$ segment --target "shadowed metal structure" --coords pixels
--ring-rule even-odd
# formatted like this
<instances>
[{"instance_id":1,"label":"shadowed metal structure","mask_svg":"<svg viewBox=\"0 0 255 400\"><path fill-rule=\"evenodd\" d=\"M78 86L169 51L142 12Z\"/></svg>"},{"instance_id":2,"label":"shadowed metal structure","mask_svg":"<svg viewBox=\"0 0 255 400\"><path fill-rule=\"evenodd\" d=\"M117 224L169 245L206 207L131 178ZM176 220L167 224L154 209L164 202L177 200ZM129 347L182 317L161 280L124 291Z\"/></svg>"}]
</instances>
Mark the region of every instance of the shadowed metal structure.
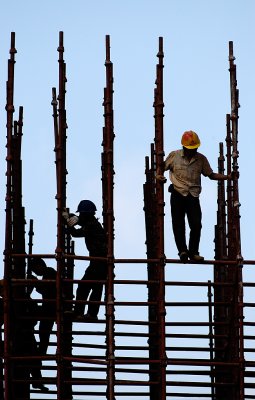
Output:
<instances>
[{"instance_id":1,"label":"shadowed metal structure","mask_svg":"<svg viewBox=\"0 0 255 400\"><path fill-rule=\"evenodd\" d=\"M150 156L145 157L144 210L147 259L117 259L114 255L114 159L113 66L110 55L110 37L106 35L106 85L104 91L104 121L101 159L102 183L103 224L107 234L108 248L107 258L108 276L105 285L105 298L100 303L105 310L105 318L91 323L69 317L74 301L73 290L78 281L74 279L75 263L81 260L89 261L94 258L77 255L61 212L66 206L66 186L67 122L65 102L67 77L64 56L64 36L60 31L58 48L59 80L58 89L52 88L53 120L55 143L57 222L57 240L55 254L33 254L34 224L30 219L28 235L28 252L26 252L25 212L22 202L22 175L21 144L23 120L23 110L20 106L18 120L14 121L14 94L15 34L11 33L11 43L8 73L6 103L7 122L6 219L4 259L2 346L3 383L1 387L0 399L11 400L43 399L76 400L104 398L108 400L133 399L153 400L180 399L241 400L255 399L254 347L248 347L248 343L255 340L254 330L255 320L244 320L247 311L254 303L244 303L244 291L255 286L255 282L243 282L242 274L243 268L255 265L255 260L243 260L241 253L240 210L238 180L218 183L218 199L217 222L215 226L215 259L203 261L204 268L214 268L214 281L185 280L179 281L166 280L171 266L183 267L180 261L166 257L164 247L164 185L156 179L156 171L162 174L164 163L163 37L159 38L158 59L154 97L155 138L150 147ZM238 116L239 100L232 42L229 42L229 58L231 111L226 118L226 167L223 142L219 144L218 170L238 173ZM30 261L33 256L56 260L57 281L45 280L40 285L56 285L56 299L38 299L30 296L34 283L30 276ZM47 354L39 354L36 343L38 334L37 323L41 316L31 311L33 306L40 307L43 301L56 303L56 322ZM116 279L119 266L123 270L135 267L144 272L144 279ZM131 292L135 289L146 295L138 300ZM187 291L196 293L196 300L188 300ZM125 291L125 302L116 295ZM182 292L181 300L176 296Z\"/></svg>"}]
</instances>

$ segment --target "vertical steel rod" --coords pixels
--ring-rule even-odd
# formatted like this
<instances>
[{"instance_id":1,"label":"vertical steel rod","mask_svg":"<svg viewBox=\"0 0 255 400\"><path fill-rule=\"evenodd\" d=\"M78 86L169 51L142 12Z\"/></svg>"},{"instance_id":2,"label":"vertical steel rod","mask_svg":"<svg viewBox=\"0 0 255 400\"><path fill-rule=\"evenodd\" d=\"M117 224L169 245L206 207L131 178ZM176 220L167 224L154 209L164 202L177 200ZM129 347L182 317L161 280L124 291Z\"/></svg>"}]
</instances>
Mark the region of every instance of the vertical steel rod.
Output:
<instances>
[{"instance_id":1,"label":"vertical steel rod","mask_svg":"<svg viewBox=\"0 0 255 400\"><path fill-rule=\"evenodd\" d=\"M159 266L159 283L158 306L158 316L160 336L160 383L159 400L164 400L166 397L166 360L165 337L165 269L164 238L164 185L157 180L156 185L157 213L157 230L158 234L157 249L157 256L160 261ZM163 96L163 67L164 69L163 60L164 56L163 47L163 38L159 36L159 45L157 71L155 101L154 105L155 109L155 148L156 170L159 174L163 175L164 161L164 138L163 121L164 115L163 111L164 107Z\"/></svg>"},{"instance_id":2,"label":"vertical steel rod","mask_svg":"<svg viewBox=\"0 0 255 400\"><path fill-rule=\"evenodd\" d=\"M110 36L106 34L106 58L105 62L106 72L106 86L104 92L104 118L105 124L103 130L103 150L102 159L103 163L102 170L102 184L104 227L106 231L108 240L108 252L107 256L108 262L108 274L106 288L106 323L107 363L107 400L115 400L115 344L114 333L115 327L114 304L114 265L113 261L114 257L114 218L113 203L114 171L113 156L114 150L113 146L114 138L113 98L113 66L110 57Z\"/></svg>"}]
</instances>

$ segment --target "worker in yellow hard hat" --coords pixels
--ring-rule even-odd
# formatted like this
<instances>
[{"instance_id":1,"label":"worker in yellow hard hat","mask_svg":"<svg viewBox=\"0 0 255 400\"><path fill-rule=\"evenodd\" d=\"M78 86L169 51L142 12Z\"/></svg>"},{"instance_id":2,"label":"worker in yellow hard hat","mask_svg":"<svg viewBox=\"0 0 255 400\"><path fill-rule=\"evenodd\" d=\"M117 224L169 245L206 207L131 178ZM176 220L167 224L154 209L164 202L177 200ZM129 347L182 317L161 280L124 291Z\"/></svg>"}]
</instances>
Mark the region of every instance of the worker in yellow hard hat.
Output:
<instances>
[{"instance_id":1,"label":"worker in yellow hard hat","mask_svg":"<svg viewBox=\"0 0 255 400\"><path fill-rule=\"evenodd\" d=\"M205 259L199 253L199 247L202 224L202 216L199 198L201 190L201 175L208 177L212 180L222 180L235 179L234 174L225 175L213 172L213 171L206 157L197 151L201 143L199 138L196 132L190 130L184 132L181 139L182 149L171 152L166 158L164 164L164 170L170 170L170 178L171 184L168 191L171 192L171 201L170 199L173 232L180 260L187 263L188 259L196 261L202 261ZM190 230L189 243L188 247L186 243L185 228L185 215L187 215L188 222ZM163 175L157 175L156 178L161 181L165 182L166 180Z\"/></svg>"}]
</instances>

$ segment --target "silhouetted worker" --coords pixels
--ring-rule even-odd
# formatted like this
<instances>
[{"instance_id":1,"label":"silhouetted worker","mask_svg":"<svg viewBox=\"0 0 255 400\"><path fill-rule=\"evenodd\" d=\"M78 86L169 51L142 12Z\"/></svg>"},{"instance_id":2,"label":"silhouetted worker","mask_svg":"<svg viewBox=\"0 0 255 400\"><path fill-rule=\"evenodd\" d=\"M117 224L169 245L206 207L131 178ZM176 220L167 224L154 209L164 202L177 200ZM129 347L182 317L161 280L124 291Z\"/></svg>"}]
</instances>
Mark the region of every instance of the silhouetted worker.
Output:
<instances>
[{"instance_id":1,"label":"silhouetted worker","mask_svg":"<svg viewBox=\"0 0 255 400\"><path fill-rule=\"evenodd\" d=\"M200 140L197 134L193 131L185 131L182 136L181 143L183 147L179 150L173 151L166 157L164 164L164 170L170 170L170 179L172 183L169 188L171 195L171 211L173 231L178 252L181 261L186 262L190 259L196 261L202 261L205 259L199 253L199 247L202 224L201 225L202 216L199 198L201 190L201 175L208 177L212 180L229 180L238 178L237 174L232 173L228 175L214 173L206 157L202 154L196 151L200 145ZM190 229L189 246L187 249L185 233L185 215L187 216ZM165 182L166 180L163 175L159 175L157 170L156 178L161 181Z\"/></svg>"},{"instance_id":2,"label":"silhouetted worker","mask_svg":"<svg viewBox=\"0 0 255 400\"><path fill-rule=\"evenodd\" d=\"M39 339L40 337L39 352L42 354L46 354L48 348L50 337L54 323L56 319L56 270L53 268L47 266L45 262L42 258L33 258L30 263L30 267L31 271L37 275L42 277L41 281L36 279L36 283L34 284L36 291L42 295L42 299L41 314L42 318L40 319L39 328ZM46 282L49 280L53 281L55 282Z\"/></svg>"},{"instance_id":3,"label":"silhouetted worker","mask_svg":"<svg viewBox=\"0 0 255 400\"><path fill-rule=\"evenodd\" d=\"M107 257L107 244L106 235L103 227L95 216L96 208L95 204L89 200L82 200L79 204L76 212L79 212L79 216L73 215L64 210L62 214L66 220L70 232L73 237L84 237L86 246L89 252L89 256L94 257ZM82 320L91 321L97 320L100 304L92 303L88 304L87 312L84 316L85 305L84 302L89 298L89 302L100 302L101 300L103 289L103 283L99 282L89 282L85 283L86 280L92 280L96 281L101 280L106 280L107 276L107 262L105 261L91 260L80 283L79 283L76 294L76 303L74 309L74 313L77 318ZM75 227L75 225L80 225L80 228Z\"/></svg>"},{"instance_id":4,"label":"silhouetted worker","mask_svg":"<svg viewBox=\"0 0 255 400\"><path fill-rule=\"evenodd\" d=\"M37 302L31 299L30 294L34 287L29 286L27 291L24 295L24 300L21 300L18 307L16 311L18 314L15 319L16 329L19 339L17 343L16 354L23 356L40 356L37 342L35 338L35 334L34 329L38 321L38 317L40 314L40 306L38 306ZM42 366L42 362L39 358L37 359L33 359L22 361L20 361L20 368L24 368L30 371L32 379L32 387L41 390L42 392L46 392L50 389L43 385L42 380L41 368Z\"/></svg>"}]
</instances>

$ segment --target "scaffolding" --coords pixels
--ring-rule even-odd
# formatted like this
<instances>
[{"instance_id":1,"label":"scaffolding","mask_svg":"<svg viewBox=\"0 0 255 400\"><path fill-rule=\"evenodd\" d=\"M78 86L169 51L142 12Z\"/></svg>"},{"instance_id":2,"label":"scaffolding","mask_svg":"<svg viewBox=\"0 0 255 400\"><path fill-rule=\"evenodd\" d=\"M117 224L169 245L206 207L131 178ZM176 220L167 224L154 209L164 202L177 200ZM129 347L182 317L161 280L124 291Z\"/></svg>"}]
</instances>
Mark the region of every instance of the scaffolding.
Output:
<instances>
[{"instance_id":1,"label":"scaffolding","mask_svg":"<svg viewBox=\"0 0 255 400\"><path fill-rule=\"evenodd\" d=\"M155 138L150 147L150 155L145 157L145 182L143 188L147 259L117 259L114 255L114 155L113 66L110 55L110 37L106 35L106 85L104 91L104 121L101 160L102 184L103 223L107 236L108 252L107 256L108 276L105 285L105 297L99 304L105 308L105 318L91 323L66 317L75 302L73 290L78 281L74 279L74 267L78 260L90 260L94 258L75 254L75 247L61 214L66 205L66 150L67 129L65 95L67 78L64 57L64 36L59 32L59 87L52 89L52 101L55 148L57 219L57 241L55 254L33 254L33 219L29 222L28 249L26 253L25 209L22 204L22 172L21 145L23 121L23 107L19 108L18 120L14 121L14 95L15 33L11 34L10 57L8 61L7 99L6 108L7 120L6 221L4 259L4 278L1 282L1 361L2 379L0 399L11 400L45 399L78 400L104 398L108 400L132 399L173 400L183 399L240 400L255 399L255 375L254 346L248 344L255 339L253 332L255 320L245 320L246 310L254 307L255 303L244 303L244 292L254 288L255 282L243 282L242 274L244 266L255 265L255 260L243 260L241 251L240 210L238 180L218 182L217 221L215 228L215 259L198 262L213 270L213 281L168 280L170 267L175 264L182 266L180 260L166 258L164 247L164 185L156 179L156 171L163 173L164 158L163 37L159 38L154 96ZM219 144L218 172L238 173L238 117L239 99L233 43L229 41L229 59L231 111L226 117L226 161L223 142ZM55 259L57 264L56 280L44 280L41 285L56 285L56 299L40 300L29 297L34 284L30 271L31 258ZM36 339L38 334L36 310L47 300L56 306L55 325L47 354L38 354ZM143 269L146 279L116 279L115 269L119 266ZM132 296L133 288L139 289L139 300ZM49 390L36 390L43 383ZM123 301L121 294L124 285L126 294ZM191 299L184 301L187 289Z\"/></svg>"}]
</instances>

